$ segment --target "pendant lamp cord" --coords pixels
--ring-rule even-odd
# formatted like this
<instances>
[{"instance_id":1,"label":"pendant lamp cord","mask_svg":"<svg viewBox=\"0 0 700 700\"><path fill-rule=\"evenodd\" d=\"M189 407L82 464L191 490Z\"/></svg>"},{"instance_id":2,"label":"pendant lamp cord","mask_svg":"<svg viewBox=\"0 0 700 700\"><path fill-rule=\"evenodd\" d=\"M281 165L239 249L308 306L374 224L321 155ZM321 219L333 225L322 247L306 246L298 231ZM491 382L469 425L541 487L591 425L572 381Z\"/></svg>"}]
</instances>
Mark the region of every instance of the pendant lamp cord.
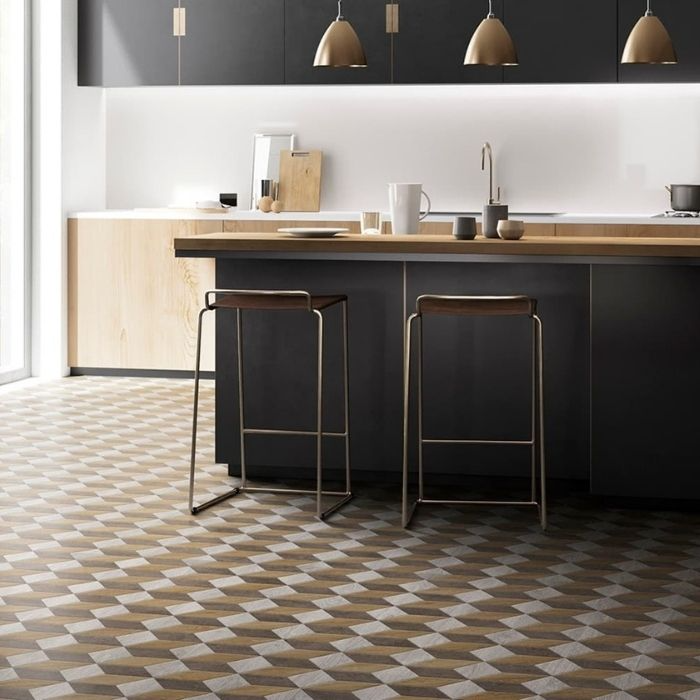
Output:
<instances>
[{"instance_id":1,"label":"pendant lamp cord","mask_svg":"<svg viewBox=\"0 0 700 700\"><path fill-rule=\"evenodd\" d=\"M647 8L645 14L645 16L652 16L653 14L650 5L651 0L647 0Z\"/></svg>"},{"instance_id":2,"label":"pendant lamp cord","mask_svg":"<svg viewBox=\"0 0 700 700\"><path fill-rule=\"evenodd\" d=\"M344 20L344 18L342 14L342 0L338 0L338 15L335 21Z\"/></svg>"},{"instance_id":3,"label":"pendant lamp cord","mask_svg":"<svg viewBox=\"0 0 700 700\"><path fill-rule=\"evenodd\" d=\"M487 16L488 18L492 18L495 16L492 9L492 0L489 0L489 11Z\"/></svg>"}]
</instances>

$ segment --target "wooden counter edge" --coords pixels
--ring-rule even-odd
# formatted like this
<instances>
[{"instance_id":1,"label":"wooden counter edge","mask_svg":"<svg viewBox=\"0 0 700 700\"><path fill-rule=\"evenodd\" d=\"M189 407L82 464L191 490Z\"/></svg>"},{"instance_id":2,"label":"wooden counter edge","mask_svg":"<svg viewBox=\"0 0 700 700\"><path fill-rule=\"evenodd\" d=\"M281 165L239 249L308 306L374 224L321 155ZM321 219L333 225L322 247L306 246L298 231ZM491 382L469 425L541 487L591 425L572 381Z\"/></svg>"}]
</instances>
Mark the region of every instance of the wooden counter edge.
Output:
<instances>
[{"instance_id":1,"label":"wooden counter edge","mask_svg":"<svg viewBox=\"0 0 700 700\"><path fill-rule=\"evenodd\" d=\"M525 237L517 241L478 238L470 241L456 240L452 236L436 235L390 236L363 236L359 234L340 234L332 238L296 238L282 234L258 233L215 233L174 239L175 251L204 253L247 252L294 252L388 254L414 253L433 254L595 256L680 257L700 257L700 239L689 238L569 237Z\"/></svg>"}]
</instances>

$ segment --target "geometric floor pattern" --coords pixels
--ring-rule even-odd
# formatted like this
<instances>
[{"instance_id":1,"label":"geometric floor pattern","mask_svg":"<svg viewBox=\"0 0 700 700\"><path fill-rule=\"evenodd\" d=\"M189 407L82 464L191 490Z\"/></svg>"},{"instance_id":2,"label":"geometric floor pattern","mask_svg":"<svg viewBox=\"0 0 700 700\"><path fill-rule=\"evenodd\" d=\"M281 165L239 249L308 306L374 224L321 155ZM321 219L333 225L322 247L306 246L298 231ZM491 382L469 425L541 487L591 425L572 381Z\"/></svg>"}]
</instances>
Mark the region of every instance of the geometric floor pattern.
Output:
<instances>
[{"instance_id":1,"label":"geometric floor pattern","mask_svg":"<svg viewBox=\"0 0 700 700\"><path fill-rule=\"evenodd\" d=\"M700 700L700 515L594 508L582 499L551 503L549 531L542 533L532 510L424 508L409 532L400 528L398 502L393 490L363 492L327 522L316 521L311 497L260 493L241 495L195 517L188 513L186 502L192 382L179 380L77 377L0 393L0 697L169 700L231 698L384 700L390 698L578 699L673 698ZM200 481L201 490L215 493L225 481L223 467L212 465ZM210 461L211 425L202 425L202 465ZM205 383L203 409L211 413L211 384Z\"/></svg>"}]
</instances>

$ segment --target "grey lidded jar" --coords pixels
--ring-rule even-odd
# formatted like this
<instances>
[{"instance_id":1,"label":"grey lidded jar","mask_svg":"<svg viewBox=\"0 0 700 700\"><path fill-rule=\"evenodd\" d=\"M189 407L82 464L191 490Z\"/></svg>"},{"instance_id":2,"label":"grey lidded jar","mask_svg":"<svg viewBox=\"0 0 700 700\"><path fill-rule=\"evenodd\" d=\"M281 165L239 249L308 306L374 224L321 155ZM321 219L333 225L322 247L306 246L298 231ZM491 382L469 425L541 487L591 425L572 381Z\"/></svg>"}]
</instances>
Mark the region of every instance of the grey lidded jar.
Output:
<instances>
[{"instance_id":1,"label":"grey lidded jar","mask_svg":"<svg viewBox=\"0 0 700 700\"><path fill-rule=\"evenodd\" d=\"M497 230L497 225L499 220L508 219L508 205L502 204L488 204L483 207L482 230L482 234L487 238L499 238Z\"/></svg>"}]
</instances>

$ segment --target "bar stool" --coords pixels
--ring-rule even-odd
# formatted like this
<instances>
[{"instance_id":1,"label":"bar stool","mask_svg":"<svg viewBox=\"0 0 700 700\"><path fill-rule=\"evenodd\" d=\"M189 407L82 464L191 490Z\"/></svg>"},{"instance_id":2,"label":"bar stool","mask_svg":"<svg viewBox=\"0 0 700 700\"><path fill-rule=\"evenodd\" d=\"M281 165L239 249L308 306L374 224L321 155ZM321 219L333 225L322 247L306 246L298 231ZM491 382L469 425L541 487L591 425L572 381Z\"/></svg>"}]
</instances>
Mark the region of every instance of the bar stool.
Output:
<instances>
[{"instance_id":1,"label":"bar stool","mask_svg":"<svg viewBox=\"0 0 700 700\"><path fill-rule=\"evenodd\" d=\"M403 441L402 526L407 527L417 506L421 504L476 505L533 505L538 508L541 527L545 529L547 524L543 416L543 342L542 323L536 312L536 300L525 296L465 296L421 295L417 299L415 312L407 319L405 341ZM499 440L423 438L423 369L422 365L423 339L423 316L432 314L470 316L528 316L532 321L532 388L531 433L529 440ZM423 466L423 444L504 445L522 445L531 447L531 492L529 501L455 500L425 498ZM418 498L409 505L408 488L408 435L410 383L411 337L412 324L416 319L420 322L418 341ZM536 497L536 467L538 454L540 477L540 501Z\"/></svg>"},{"instance_id":2,"label":"bar stool","mask_svg":"<svg viewBox=\"0 0 700 700\"><path fill-rule=\"evenodd\" d=\"M205 295L205 305L199 312L196 356L189 492L189 509L193 515L243 492L261 492L303 494L314 494L316 498L316 516L323 520L351 499L349 438L348 347L347 297L343 295L313 295L306 291L294 290L218 290L207 291ZM303 311L314 314L317 318L318 340L316 429L307 431L249 428L245 426L244 405L242 315L243 311L270 310ZM200 505L194 505L195 471L202 328L203 317L209 311L235 311L237 330L237 360L240 452L241 458L241 481L238 486ZM316 489L273 488L248 486L245 450L245 435L286 435L311 436L316 438ZM342 304L344 396L344 432L324 432L322 426L323 392L323 311L337 304ZM327 436L345 438L345 491L322 491L322 439ZM322 509L322 496L339 496L326 510Z\"/></svg>"}]
</instances>

